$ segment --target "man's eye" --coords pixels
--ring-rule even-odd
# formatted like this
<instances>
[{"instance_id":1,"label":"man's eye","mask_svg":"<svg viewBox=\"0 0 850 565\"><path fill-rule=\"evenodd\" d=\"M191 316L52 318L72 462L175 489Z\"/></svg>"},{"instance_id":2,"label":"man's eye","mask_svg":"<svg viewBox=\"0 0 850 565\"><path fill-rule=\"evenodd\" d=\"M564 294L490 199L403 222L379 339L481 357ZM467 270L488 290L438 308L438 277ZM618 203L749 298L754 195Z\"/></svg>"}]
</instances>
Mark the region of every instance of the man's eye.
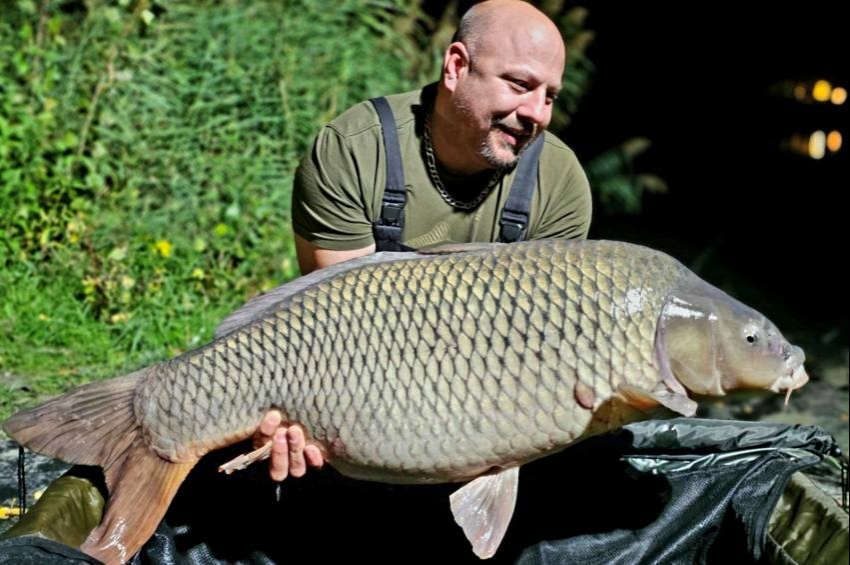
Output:
<instances>
[{"instance_id":1,"label":"man's eye","mask_svg":"<svg viewBox=\"0 0 850 565\"><path fill-rule=\"evenodd\" d=\"M524 81L515 79L511 79L510 81L514 88L519 91L524 92L528 90L528 85L529 84Z\"/></svg>"}]
</instances>

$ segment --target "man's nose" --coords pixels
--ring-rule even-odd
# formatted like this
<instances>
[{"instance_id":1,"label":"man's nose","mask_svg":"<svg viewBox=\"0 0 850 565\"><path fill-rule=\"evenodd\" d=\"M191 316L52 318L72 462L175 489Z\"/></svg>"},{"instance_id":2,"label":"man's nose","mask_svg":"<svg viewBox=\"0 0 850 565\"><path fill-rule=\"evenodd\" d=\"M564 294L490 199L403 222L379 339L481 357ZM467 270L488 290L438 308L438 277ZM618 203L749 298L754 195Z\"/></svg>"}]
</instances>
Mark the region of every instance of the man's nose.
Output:
<instances>
[{"instance_id":1,"label":"man's nose","mask_svg":"<svg viewBox=\"0 0 850 565\"><path fill-rule=\"evenodd\" d=\"M524 94L522 102L517 109L517 114L519 118L532 123L541 128L547 127L551 118L552 106L548 99L545 88L537 88Z\"/></svg>"}]
</instances>

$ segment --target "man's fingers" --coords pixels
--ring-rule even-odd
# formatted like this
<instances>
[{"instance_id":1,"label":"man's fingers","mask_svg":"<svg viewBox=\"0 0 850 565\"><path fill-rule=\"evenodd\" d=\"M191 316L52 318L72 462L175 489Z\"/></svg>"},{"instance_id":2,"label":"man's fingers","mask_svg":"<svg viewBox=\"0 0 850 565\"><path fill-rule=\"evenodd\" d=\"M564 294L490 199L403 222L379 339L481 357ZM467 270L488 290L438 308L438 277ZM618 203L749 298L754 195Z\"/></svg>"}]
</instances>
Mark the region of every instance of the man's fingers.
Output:
<instances>
[{"instance_id":1,"label":"man's fingers","mask_svg":"<svg viewBox=\"0 0 850 565\"><path fill-rule=\"evenodd\" d=\"M260 433L270 438L280 426L282 419L281 413L277 410L271 410L267 412L260 425L259 428Z\"/></svg>"},{"instance_id":2,"label":"man's fingers","mask_svg":"<svg viewBox=\"0 0 850 565\"><path fill-rule=\"evenodd\" d=\"M320 468L325 461L320 450L316 445L307 445L303 429L299 425L283 426L281 413L277 410L269 410L261 422L253 439L254 446L258 448L272 440L272 446L270 459L270 477L275 481L284 481L288 476L299 477L305 475L308 467Z\"/></svg>"},{"instance_id":3,"label":"man's fingers","mask_svg":"<svg viewBox=\"0 0 850 565\"><path fill-rule=\"evenodd\" d=\"M278 428L277 432L274 433L271 456L270 467L270 475L273 481L282 481L286 479L289 473L289 448L287 438L287 428Z\"/></svg>"},{"instance_id":4,"label":"man's fingers","mask_svg":"<svg viewBox=\"0 0 850 565\"><path fill-rule=\"evenodd\" d=\"M290 426L287 432L287 438L289 449L289 472L294 477L302 477L306 472L306 464L304 454L305 440L303 430L298 426Z\"/></svg>"},{"instance_id":5,"label":"man's fingers","mask_svg":"<svg viewBox=\"0 0 850 565\"><path fill-rule=\"evenodd\" d=\"M304 451L304 455L306 463L309 467L320 468L324 465L324 459L320 449L314 445L306 445Z\"/></svg>"}]
</instances>

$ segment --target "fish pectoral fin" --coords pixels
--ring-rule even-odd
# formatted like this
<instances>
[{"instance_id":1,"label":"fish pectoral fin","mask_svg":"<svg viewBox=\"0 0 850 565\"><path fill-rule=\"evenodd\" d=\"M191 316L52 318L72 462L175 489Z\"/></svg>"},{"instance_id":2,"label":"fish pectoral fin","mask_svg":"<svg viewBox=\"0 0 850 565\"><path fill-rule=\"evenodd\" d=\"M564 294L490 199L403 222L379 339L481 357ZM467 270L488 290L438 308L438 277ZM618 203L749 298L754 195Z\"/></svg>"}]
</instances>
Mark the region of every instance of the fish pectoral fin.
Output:
<instances>
[{"instance_id":1,"label":"fish pectoral fin","mask_svg":"<svg viewBox=\"0 0 850 565\"><path fill-rule=\"evenodd\" d=\"M513 467L480 476L456 491L450 497L450 506L456 522L463 530L472 547L473 551L479 558L486 559L495 554L505 534L515 508L518 486L519 467Z\"/></svg>"},{"instance_id":2,"label":"fish pectoral fin","mask_svg":"<svg viewBox=\"0 0 850 565\"><path fill-rule=\"evenodd\" d=\"M620 395L627 404L639 410L648 410L656 407L660 405L665 407L684 416L693 416L696 412L697 404L686 395L680 394L666 389L651 391L630 385L621 385L618 390Z\"/></svg>"}]
</instances>

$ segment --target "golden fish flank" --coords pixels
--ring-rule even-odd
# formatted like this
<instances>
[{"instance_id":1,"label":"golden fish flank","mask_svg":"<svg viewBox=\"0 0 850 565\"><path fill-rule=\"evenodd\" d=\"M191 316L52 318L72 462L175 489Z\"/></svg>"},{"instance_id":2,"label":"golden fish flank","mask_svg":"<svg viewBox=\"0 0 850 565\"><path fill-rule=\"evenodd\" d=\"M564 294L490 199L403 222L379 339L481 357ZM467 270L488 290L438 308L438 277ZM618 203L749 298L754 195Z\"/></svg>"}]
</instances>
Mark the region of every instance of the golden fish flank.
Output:
<instances>
[{"instance_id":1,"label":"golden fish flank","mask_svg":"<svg viewBox=\"0 0 850 565\"><path fill-rule=\"evenodd\" d=\"M661 406L692 416L696 407L688 392L719 395L736 388L758 388L788 393L806 383L802 350L789 344L766 318L703 281L670 256L650 249L620 242L551 240L502 245L454 246L429 253L384 253L361 258L312 273L255 299L226 319L212 344L126 376L87 385L8 420L4 427L11 436L30 448L70 462L103 466L111 495L105 518L81 549L110 564L128 560L151 535L186 474L203 454L248 438L270 406L281 408L287 421L300 423L338 471L359 479L402 483L469 482L452 497L450 506L477 556L488 557L496 551L511 518L520 465L583 439L648 415L645 410Z\"/></svg>"}]
</instances>

